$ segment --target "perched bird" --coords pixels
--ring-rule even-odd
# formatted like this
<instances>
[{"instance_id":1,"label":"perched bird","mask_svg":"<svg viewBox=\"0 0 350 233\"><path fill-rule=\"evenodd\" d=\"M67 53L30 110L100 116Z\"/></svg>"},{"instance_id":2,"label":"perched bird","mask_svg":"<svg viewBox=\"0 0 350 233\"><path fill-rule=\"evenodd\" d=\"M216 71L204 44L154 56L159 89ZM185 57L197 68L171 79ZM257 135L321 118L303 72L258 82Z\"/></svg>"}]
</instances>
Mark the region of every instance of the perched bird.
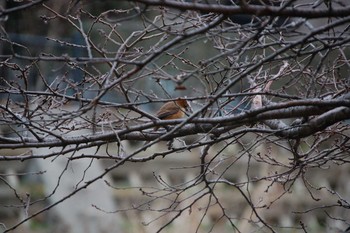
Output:
<instances>
[{"instance_id":1,"label":"perched bird","mask_svg":"<svg viewBox=\"0 0 350 233\"><path fill-rule=\"evenodd\" d=\"M179 99L177 100L168 102L163 105L156 114L156 115L159 119L164 120L177 119L185 117L186 113L186 112L191 111L190 107L188 103L185 99ZM156 127L155 130L156 130L160 127Z\"/></svg>"}]
</instances>

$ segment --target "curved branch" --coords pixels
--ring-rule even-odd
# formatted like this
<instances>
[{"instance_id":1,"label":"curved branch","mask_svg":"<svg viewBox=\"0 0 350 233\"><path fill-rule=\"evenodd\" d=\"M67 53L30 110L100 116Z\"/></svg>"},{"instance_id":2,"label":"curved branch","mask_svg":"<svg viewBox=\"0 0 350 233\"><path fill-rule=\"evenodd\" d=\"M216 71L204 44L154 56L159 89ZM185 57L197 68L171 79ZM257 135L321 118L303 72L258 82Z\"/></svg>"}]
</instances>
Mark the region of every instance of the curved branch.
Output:
<instances>
[{"instance_id":1,"label":"curved branch","mask_svg":"<svg viewBox=\"0 0 350 233\"><path fill-rule=\"evenodd\" d=\"M30 8L33 6L40 4L46 1L49 1L47 0L39 0L37 1L29 2L29 3L18 6L11 8L3 10L0 11L0 17L11 14L12 13L23 10Z\"/></svg>"}]
</instances>

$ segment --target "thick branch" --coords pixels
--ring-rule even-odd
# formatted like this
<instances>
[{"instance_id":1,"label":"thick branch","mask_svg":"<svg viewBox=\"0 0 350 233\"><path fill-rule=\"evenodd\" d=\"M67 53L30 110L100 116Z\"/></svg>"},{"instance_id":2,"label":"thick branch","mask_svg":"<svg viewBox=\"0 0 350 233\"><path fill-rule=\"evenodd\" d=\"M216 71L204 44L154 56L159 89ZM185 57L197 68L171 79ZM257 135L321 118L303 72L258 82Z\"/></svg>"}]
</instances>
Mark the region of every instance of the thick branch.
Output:
<instances>
[{"instance_id":1,"label":"thick branch","mask_svg":"<svg viewBox=\"0 0 350 233\"><path fill-rule=\"evenodd\" d=\"M192 3L179 1L161 0L133 0L136 2L140 2L149 5L165 6L175 8L181 10L192 10L199 11L207 13L216 13L228 15L243 14L249 15L264 16L275 16L294 17L313 18L336 17L342 17L349 16L350 12L350 7L323 9L302 8L288 7L283 8L275 6L269 6L253 5L247 4L243 7L237 6L231 6L215 4L210 4Z\"/></svg>"},{"instance_id":2,"label":"thick branch","mask_svg":"<svg viewBox=\"0 0 350 233\"><path fill-rule=\"evenodd\" d=\"M202 118L186 119L186 125L177 131L162 138L164 140L170 140L174 138L202 133L210 133L218 136L234 129L242 126L260 123L269 120L284 119L298 117L305 117L316 116L311 120L301 125L293 126L279 127L284 124L278 124L278 127L273 127L269 133L273 133L277 136L287 138L298 138L305 137L343 120L350 119L350 101L346 99L328 100L301 100L278 104L273 105L230 116L209 118ZM80 136L66 136L61 139L47 137L42 141L38 141L34 138L21 138L13 139L12 137L10 142L3 139L3 144L0 144L0 148L19 148L42 147L58 147L70 145L88 144L94 146L118 140L129 140L152 141L157 139L164 134L158 131L153 131L153 126L163 126L176 125L183 123L184 119L176 120L156 121L134 126L108 133L95 134Z\"/></svg>"},{"instance_id":3,"label":"thick branch","mask_svg":"<svg viewBox=\"0 0 350 233\"><path fill-rule=\"evenodd\" d=\"M276 133L276 135L281 136L287 138L293 138L293 139L305 137L309 136L330 126L338 122L348 119L350 119L350 108L346 107L338 107L327 112L303 124L290 128L283 130L280 132Z\"/></svg>"}]
</instances>

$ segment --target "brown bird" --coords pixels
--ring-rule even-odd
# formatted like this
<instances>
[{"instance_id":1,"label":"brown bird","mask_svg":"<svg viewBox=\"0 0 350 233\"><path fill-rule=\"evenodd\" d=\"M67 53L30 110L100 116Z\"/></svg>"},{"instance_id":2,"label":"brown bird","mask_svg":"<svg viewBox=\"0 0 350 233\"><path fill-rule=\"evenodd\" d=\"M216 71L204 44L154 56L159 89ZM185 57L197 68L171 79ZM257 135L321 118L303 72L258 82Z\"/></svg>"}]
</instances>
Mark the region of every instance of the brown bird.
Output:
<instances>
[{"instance_id":1,"label":"brown bird","mask_svg":"<svg viewBox=\"0 0 350 233\"><path fill-rule=\"evenodd\" d=\"M190 107L188 103L185 99L179 99L177 100L168 102L163 105L156 114L156 115L159 119L164 120L177 119L185 117L187 111L191 111ZM156 130L160 127L156 127L155 130Z\"/></svg>"}]
</instances>

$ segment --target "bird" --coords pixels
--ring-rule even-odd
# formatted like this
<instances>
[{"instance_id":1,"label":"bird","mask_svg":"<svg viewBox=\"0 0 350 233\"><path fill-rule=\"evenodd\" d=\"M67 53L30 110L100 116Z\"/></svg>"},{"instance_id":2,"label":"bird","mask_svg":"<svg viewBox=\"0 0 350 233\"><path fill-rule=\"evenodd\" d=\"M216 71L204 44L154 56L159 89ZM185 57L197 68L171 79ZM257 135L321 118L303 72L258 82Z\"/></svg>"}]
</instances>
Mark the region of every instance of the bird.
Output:
<instances>
[{"instance_id":1,"label":"bird","mask_svg":"<svg viewBox=\"0 0 350 233\"><path fill-rule=\"evenodd\" d=\"M178 119L182 118L186 116L186 112L191 112L190 106L186 100L181 98L174 101L170 101L166 103L162 106L160 108L156 114L157 118L164 120ZM160 127L155 127L154 130L156 130Z\"/></svg>"}]
</instances>

